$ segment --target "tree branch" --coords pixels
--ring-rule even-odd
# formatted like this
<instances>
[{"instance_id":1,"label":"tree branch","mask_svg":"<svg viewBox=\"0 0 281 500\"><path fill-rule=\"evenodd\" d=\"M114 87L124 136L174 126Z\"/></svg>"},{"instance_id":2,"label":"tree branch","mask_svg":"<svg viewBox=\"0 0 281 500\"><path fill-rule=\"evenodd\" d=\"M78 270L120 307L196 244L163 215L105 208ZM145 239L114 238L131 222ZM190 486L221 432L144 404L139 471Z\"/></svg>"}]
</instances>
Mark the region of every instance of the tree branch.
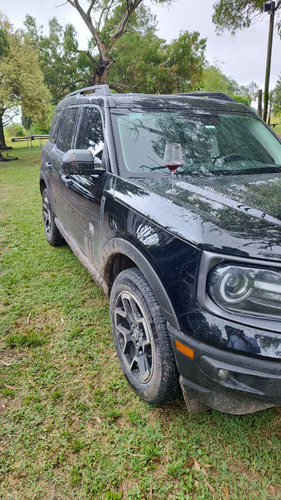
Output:
<instances>
[{"instance_id":1,"label":"tree branch","mask_svg":"<svg viewBox=\"0 0 281 500\"><path fill-rule=\"evenodd\" d=\"M122 17L117 28L115 32L112 36L112 40L116 41L122 34L124 32L125 26L128 20L131 15L137 8L142 2L144 0L127 0L127 9L123 16Z\"/></svg>"},{"instance_id":2,"label":"tree branch","mask_svg":"<svg viewBox=\"0 0 281 500\"><path fill-rule=\"evenodd\" d=\"M128 91L132 91L132 87L133 86L124 84L117 82L111 82L107 84L109 85L109 87L113 90L114 90L119 93L124 93ZM137 87L136 85L133 89L133 91L137 91Z\"/></svg>"},{"instance_id":3,"label":"tree branch","mask_svg":"<svg viewBox=\"0 0 281 500\"><path fill-rule=\"evenodd\" d=\"M112 6L116 6L115 1L116 0L111 0L110 4L103 8L100 15L99 20L97 24L98 29L102 28L101 27L102 19L105 13L105 15L104 25L106 24L110 10L111 10Z\"/></svg>"},{"instance_id":4,"label":"tree branch","mask_svg":"<svg viewBox=\"0 0 281 500\"><path fill-rule=\"evenodd\" d=\"M87 13L87 17L90 17L92 9L95 4L97 0L91 0L90 5L88 9L86 15Z\"/></svg>"},{"instance_id":5,"label":"tree branch","mask_svg":"<svg viewBox=\"0 0 281 500\"><path fill-rule=\"evenodd\" d=\"M93 57L89 51L86 51L86 54L97 69L99 66L97 62L94 57Z\"/></svg>"},{"instance_id":6,"label":"tree branch","mask_svg":"<svg viewBox=\"0 0 281 500\"><path fill-rule=\"evenodd\" d=\"M93 7L97 1L98 0L92 0L88 9L87 12L84 11L80 4L78 0L67 0L67 2L77 10L87 26L95 41L99 51L101 58L104 59L105 57L105 48L95 27L94 26L90 15Z\"/></svg>"}]
</instances>

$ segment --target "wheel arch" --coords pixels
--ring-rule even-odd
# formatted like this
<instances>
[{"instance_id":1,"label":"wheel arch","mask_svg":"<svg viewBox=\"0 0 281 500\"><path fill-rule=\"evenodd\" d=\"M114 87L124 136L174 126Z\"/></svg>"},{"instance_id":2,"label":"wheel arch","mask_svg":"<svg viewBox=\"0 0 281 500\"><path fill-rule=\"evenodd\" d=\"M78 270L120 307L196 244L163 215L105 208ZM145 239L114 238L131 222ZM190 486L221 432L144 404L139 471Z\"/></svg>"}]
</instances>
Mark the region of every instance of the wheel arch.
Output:
<instances>
[{"instance_id":1,"label":"wheel arch","mask_svg":"<svg viewBox=\"0 0 281 500\"><path fill-rule=\"evenodd\" d=\"M115 238L106 243L103 249L102 256L101 274L108 285L108 295L110 295L111 288L115 279L120 272L131 267L137 267L143 274L150 285L161 308L166 321L170 323L175 328L179 328L177 317L168 295L162 282L154 269L142 252L138 249L130 242L121 238Z\"/></svg>"},{"instance_id":2,"label":"wheel arch","mask_svg":"<svg viewBox=\"0 0 281 500\"><path fill-rule=\"evenodd\" d=\"M45 188L47 188L47 184L45 179L43 175L41 173L39 180L39 185L41 196Z\"/></svg>"}]
</instances>

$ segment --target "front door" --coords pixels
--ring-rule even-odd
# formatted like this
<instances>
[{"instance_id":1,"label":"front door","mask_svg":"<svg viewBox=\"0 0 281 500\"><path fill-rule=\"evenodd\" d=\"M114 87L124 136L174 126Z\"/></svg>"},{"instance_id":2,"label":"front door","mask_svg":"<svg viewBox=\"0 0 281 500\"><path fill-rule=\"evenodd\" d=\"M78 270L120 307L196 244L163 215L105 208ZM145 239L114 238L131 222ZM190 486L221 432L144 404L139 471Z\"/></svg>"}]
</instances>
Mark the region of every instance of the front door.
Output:
<instances>
[{"instance_id":1,"label":"front door","mask_svg":"<svg viewBox=\"0 0 281 500\"><path fill-rule=\"evenodd\" d=\"M74 142L72 146L75 149L89 149L93 156L95 166L104 168L104 172L91 175L75 175L67 176L62 173L60 178L62 185L62 189L66 204L71 215L71 221L68 222L71 229L71 234L85 255L95 264L96 258L98 258L100 222L100 207L104 188L108 178L106 155L104 151L104 137L102 116L100 110L97 106L86 105L82 107Z\"/></svg>"}]
</instances>

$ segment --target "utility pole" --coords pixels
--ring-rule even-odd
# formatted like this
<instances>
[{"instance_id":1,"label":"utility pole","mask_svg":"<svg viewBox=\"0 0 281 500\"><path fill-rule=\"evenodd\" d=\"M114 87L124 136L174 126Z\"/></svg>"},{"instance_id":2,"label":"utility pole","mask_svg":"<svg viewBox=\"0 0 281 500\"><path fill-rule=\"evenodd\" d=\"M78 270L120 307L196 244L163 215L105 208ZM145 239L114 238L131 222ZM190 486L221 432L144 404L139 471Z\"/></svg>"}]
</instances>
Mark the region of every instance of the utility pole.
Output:
<instances>
[{"instance_id":1,"label":"utility pole","mask_svg":"<svg viewBox=\"0 0 281 500\"><path fill-rule=\"evenodd\" d=\"M265 77L264 96L264 100L263 119L266 123L268 110L269 91L269 87L270 75L271 65L272 49L273 37L274 23L275 13L281 3L281 0L279 0L277 4L273 1L268 1L263 4L264 12L268 12L270 16L269 27L268 40L267 53L266 68Z\"/></svg>"}]
</instances>

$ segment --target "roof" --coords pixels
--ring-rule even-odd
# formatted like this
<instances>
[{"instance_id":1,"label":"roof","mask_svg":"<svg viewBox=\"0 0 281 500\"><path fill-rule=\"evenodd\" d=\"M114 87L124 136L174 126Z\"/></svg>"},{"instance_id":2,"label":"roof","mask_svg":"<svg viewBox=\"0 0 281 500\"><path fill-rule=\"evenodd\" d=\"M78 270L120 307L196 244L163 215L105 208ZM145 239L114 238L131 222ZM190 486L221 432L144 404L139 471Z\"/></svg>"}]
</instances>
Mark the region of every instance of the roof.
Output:
<instances>
[{"instance_id":1,"label":"roof","mask_svg":"<svg viewBox=\"0 0 281 500\"><path fill-rule=\"evenodd\" d=\"M97 86L84 88L73 92L69 94L59 103L58 108L65 106L66 103L73 105L80 103L86 104L90 104L93 100L102 107L119 108L128 108L141 111L148 108L155 109L175 109L179 108L192 109L199 109L207 112L212 110L223 111L251 111L245 105L235 102L232 98L225 94L221 93L203 93L181 94L149 94L127 93L122 94L112 93L108 85L99 85Z\"/></svg>"}]
</instances>

